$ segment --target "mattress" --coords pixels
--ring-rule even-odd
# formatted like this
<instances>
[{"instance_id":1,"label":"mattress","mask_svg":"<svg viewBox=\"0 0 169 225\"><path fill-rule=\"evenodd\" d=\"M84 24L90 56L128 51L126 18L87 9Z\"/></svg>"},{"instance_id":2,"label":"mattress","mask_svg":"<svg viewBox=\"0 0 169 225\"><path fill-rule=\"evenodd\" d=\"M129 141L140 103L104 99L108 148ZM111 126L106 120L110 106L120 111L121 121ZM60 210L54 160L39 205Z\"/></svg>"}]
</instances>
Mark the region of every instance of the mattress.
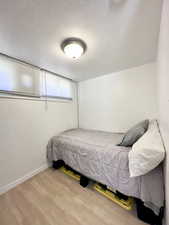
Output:
<instances>
[{"instance_id":1,"label":"mattress","mask_svg":"<svg viewBox=\"0 0 169 225\"><path fill-rule=\"evenodd\" d=\"M160 209L163 205L164 200L163 183L163 178L161 165L156 168L152 171L146 175L133 178L130 178L128 163L128 154L131 149L127 147L117 146L121 141L123 137L123 133L115 133L99 131L80 129L73 129L64 132L57 136L52 137L49 142L47 146L47 157L49 162L56 161L60 159L64 160L64 162L75 170L79 172L87 177L113 188L126 195L138 198L145 202L146 206L150 207L157 215Z\"/></svg>"}]
</instances>

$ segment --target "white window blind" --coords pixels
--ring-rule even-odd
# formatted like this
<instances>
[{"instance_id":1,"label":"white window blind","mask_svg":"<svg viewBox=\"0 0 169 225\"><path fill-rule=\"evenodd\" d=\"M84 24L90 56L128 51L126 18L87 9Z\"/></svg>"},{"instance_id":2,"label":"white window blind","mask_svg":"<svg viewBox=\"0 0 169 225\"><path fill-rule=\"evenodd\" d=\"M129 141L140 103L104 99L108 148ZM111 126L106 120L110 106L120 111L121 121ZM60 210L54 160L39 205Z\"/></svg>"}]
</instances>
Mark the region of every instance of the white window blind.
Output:
<instances>
[{"instance_id":1,"label":"white window blind","mask_svg":"<svg viewBox=\"0 0 169 225\"><path fill-rule=\"evenodd\" d=\"M15 60L2 56L0 56L0 93L32 97L36 97L59 98L72 100L73 85L72 81L65 78L63 78L52 73L41 70Z\"/></svg>"},{"instance_id":2,"label":"white window blind","mask_svg":"<svg viewBox=\"0 0 169 225\"><path fill-rule=\"evenodd\" d=\"M72 99L72 85L73 85L71 81L67 79L63 78L48 72L43 72L42 81L42 86L41 84L42 89L41 91L41 95L44 96L51 98L55 98Z\"/></svg>"},{"instance_id":3,"label":"white window blind","mask_svg":"<svg viewBox=\"0 0 169 225\"><path fill-rule=\"evenodd\" d=\"M14 61L5 57L1 56L0 59L0 91L6 93L19 95L34 96L39 96L40 84L40 70L34 68L25 64L23 64L19 62Z\"/></svg>"}]
</instances>

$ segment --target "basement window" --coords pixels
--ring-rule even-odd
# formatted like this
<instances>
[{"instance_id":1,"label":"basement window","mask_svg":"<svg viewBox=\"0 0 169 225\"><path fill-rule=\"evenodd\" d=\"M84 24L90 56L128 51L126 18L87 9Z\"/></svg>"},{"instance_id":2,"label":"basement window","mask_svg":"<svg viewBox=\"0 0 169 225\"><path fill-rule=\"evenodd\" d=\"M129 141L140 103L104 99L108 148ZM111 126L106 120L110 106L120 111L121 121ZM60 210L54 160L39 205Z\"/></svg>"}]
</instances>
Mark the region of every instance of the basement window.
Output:
<instances>
[{"instance_id":1,"label":"basement window","mask_svg":"<svg viewBox=\"0 0 169 225\"><path fill-rule=\"evenodd\" d=\"M72 95L73 83L69 80L65 78L60 77L54 74L47 72L44 71L42 75L42 83L41 88L42 86L41 92L41 96L43 97L54 98L58 98L63 99L72 100Z\"/></svg>"},{"instance_id":2,"label":"basement window","mask_svg":"<svg viewBox=\"0 0 169 225\"><path fill-rule=\"evenodd\" d=\"M4 95L4 94L10 96L10 95L31 97L40 98L44 98L57 99L61 99L72 100L73 84L71 80L58 76L57 75L37 68L21 62L16 60L11 59L4 56L0 56L0 93Z\"/></svg>"},{"instance_id":3,"label":"basement window","mask_svg":"<svg viewBox=\"0 0 169 225\"><path fill-rule=\"evenodd\" d=\"M0 92L6 94L33 97L40 97L39 92L40 86L40 70L35 69L30 66L21 63L1 56L0 59Z\"/></svg>"}]
</instances>

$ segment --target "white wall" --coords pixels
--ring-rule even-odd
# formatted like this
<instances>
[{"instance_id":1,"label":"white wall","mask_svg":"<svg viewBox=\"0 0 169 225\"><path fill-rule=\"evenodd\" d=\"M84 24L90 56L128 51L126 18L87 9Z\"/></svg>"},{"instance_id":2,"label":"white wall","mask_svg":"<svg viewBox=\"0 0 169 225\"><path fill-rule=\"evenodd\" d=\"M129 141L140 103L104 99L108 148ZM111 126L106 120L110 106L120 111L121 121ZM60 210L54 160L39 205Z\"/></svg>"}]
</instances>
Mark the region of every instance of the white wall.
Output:
<instances>
[{"instance_id":1,"label":"white wall","mask_svg":"<svg viewBox=\"0 0 169 225\"><path fill-rule=\"evenodd\" d=\"M45 168L46 164L46 146L49 139L53 136L64 130L77 127L77 100L75 95L73 102L65 101L54 101L48 102L48 108L46 109L44 101L38 101L18 99L6 99L0 98L0 193L10 186L9 184L14 182L20 178L22 178L26 175L30 176L29 175L37 170ZM74 92L76 89L74 85Z\"/></svg>"},{"instance_id":2,"label":"white wall","mask_svg":"<svg viewBox=\"0 0 169 225\"><path fill-rule=\"evenodd\" d=\"M166 149L166 161L165 174L166 202L166 224L169 225L169 156L168 158L169 150L169 2L168 0L164 0L163 5L161 27L159 44L158 63L158 93L159 113L159 117L160 127Z\"/></svg>"},{"instance_id":3,"label":"white wall","mask_svg":"<svg viewBox=\"0 0 169 225\"><path fill-rule=\"evenodd\" d=\"M156 63L151 63L138 67L107 75L97 78L85 81L79 83L78 87L79 97L79 121L80 127L90 129L96 129L108 131L122 132L129 128L129 127L143 119L150 118L156 118L157 116L156 74Z\"/></svg>"}]
</instances>

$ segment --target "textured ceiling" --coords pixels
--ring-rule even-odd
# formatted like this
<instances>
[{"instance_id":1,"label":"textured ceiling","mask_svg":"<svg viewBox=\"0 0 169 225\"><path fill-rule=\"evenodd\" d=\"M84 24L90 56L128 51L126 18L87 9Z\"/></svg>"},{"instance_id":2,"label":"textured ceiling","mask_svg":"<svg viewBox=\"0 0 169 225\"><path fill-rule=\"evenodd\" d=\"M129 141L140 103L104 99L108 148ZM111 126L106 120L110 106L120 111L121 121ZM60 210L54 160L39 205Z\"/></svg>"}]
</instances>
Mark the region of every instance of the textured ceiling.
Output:
<instances>
[{"instance_id":1,"label":"textured ceiling","mask_svg":"<svg viewBox=\"0 0 169 225\"><path fill-rule=\"evenodd\" d=\"M161 6L163 0L47 0L0 0L0 52L15 57L65 76L69 77L78 81L83 80L140 65L154 60L156 56L159 30ZM86 43L88 47L87 52L78 60L71 60L64 55L60 48L60 44L62 40L69 37L77 37L83 39Z\"/></svg>"}]
</instances>

